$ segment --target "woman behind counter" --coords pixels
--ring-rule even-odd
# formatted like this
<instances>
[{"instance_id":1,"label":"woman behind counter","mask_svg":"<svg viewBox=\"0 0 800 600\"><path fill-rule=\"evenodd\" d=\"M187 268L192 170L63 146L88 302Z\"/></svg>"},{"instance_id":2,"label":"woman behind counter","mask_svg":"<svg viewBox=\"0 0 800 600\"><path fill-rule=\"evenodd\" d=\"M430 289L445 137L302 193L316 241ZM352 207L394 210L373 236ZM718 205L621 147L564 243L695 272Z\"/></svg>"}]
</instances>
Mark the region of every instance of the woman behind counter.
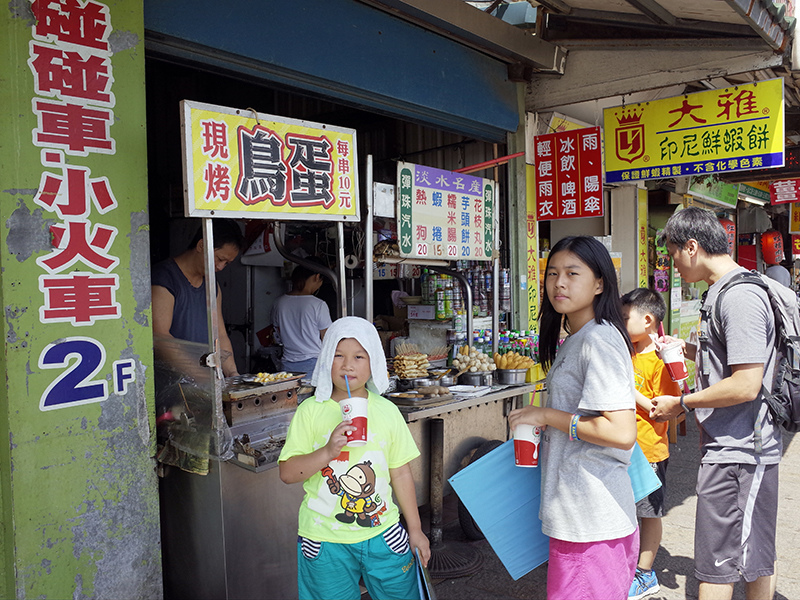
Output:
<instances>
[{"instance_id":1,"label":"woman behind counter","mask_svg":"<svg viewBox=\"0 0 800 600\"><path fill-rule=\"evenodd\" d=\"M155 265L152 272L151 288L152 298L153 332L157 338L174 338L202 344L208 344L208 327L205 284L205 261L203 233L201 228L185 251L176 257L167 259ZM242 248L243 237L238 224L227 219L213 219L215 272L219 272L235 260ZM231 343L226 331L222 314L221 288L217 283L217 303L220 347L223 373L227 376L238 375ZM181 364L173 355L164 359L172 361Z\"/></svg>"},{"instance_id":2,"label":"woman behind counter","mask_svg":"<svg viewBox=\"0 0 800 600\"><path fill-rule=\"evenodd\" d=\"M313 295L321 288L323 281L322 276L299 264L291 273L292 291L279 298L273 306L272 321L283 347L282 370L294 373L306 373L310 376L313 372L320 352L323 338L327 329L331 324L330 312L327 303Z\"/></svg>"}]
</instances>

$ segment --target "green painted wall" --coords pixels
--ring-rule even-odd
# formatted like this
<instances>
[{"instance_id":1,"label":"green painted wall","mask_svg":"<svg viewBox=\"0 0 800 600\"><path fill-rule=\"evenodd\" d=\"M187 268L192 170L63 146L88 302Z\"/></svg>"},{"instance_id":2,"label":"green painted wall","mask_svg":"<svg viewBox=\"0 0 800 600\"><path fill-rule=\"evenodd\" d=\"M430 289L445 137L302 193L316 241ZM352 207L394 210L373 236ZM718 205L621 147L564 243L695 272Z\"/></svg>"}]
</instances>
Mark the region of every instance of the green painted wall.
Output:
<instances>
[{"instance_id":1,"label":"green painted wall","mask_svg":"<svg viewBox=\"0 0 800 600\"><path fill-rule=\"evenodd\" d=\"M145 130L143 3L139 1L88 2L88 9L106 7L111 28L105 39L109 52L66 45L64 38L38 39L36 43L61 57L52 64L71 63L74 68L90 56L110 64L112 101L75 100L73 92L37 90L31 65L37 28L32 5L26 0L11 0L0 18L0 295L2 301L4 345L0 359L7 381L0 391L0 598L159 598L162 594L157 483L155 474L152 372ZM58 134L34 146L37 128L59 134L52 124L39 125L33 109L37 101L114 112L106 121L115 150L77 149L73 129L70 150L59 148ZM106 178L117 205L91 204L86 215L70 215L66 202L80 204L79 186L51 203L34 201L45 174L62 178L88 168L90 181ZM40 261L49 256L65 257L83 225L92 233L98 225L116 233L98 252L119 261L109 269L79 253L77 262L47 267ZM97 372L85 374L88 392L63 379L74 367L97 360ZM78 228L54 248L49 228L69 228L72 221ZM58 296L59 284L67 291L101 291L100 297L84 294L72 305L70 295ZM43 151L60 150L61 165L45 161ZM110 318L89 317L92 308L111 310ZM77 273L89 278L92 288L81 288ZM96 386L104 381L108 389L104 395ZM48 389L58 380L65 387ZM55 310L43 317L43 306ZM42 409L42 397L52 404ZM113 290L115 298L101 297Z\"/></svg>"}]
</instances>

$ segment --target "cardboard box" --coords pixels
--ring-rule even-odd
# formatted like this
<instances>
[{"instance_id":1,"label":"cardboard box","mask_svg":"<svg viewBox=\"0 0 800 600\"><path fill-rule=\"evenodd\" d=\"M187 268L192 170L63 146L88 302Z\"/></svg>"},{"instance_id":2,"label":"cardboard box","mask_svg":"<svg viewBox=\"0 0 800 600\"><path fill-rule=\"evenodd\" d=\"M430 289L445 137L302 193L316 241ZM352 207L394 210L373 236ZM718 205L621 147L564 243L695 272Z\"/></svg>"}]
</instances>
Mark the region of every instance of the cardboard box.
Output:
<instances>
[{"instance_id":1,"label":"cardboard box","mask_svg":"<svg viewBox=\"0 0 800 600\"><path fill-rule=\"evenodd\" d=\"M408 319L414 319L433 320L435 317L435 306L431 305L408 305Z\"/></svg>"},{"instance_id":2,"label":"cardboard box","mask_svg":"<svg viewBox=\"0 0 800 600\"><path fill-rule=\"evenodd\" d=\"M379 315L375 317L374 322L375 326L380 330L380 329L397 332L404 331L406 328L406 320L395 316L383 315Z\"/></svg>"},{"instance_id":3,"label":"cardboard box","mask_svg":"<svg viewBox=\"0 0 800 600\"><path fill-rule=\"evenodd\" d=\"M405 321L408 317L407 310L407 306L399 307L393 305L393 314L395 318L399 318Z\"/></svg>"}]
</instances>

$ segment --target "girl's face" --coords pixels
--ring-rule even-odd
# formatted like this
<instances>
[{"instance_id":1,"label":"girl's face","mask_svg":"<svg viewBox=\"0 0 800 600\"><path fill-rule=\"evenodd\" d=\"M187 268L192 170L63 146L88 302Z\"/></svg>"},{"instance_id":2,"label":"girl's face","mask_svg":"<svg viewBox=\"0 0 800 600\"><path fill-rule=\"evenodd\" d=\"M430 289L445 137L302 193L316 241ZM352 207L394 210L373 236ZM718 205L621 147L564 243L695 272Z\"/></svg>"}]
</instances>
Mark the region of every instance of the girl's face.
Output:
<instances>
[{"instance_id":1,"label":"girl's face","mask_svg":"<svg viewBox=\"0 0 800 600\"><path fill-rule=\"evenodd\" d=\"M332 382L336 391L334 395L337 400L346 397L348 382L351 395L366 396L365 386L371 376L370 358L368 353L355 338L344 338L338 344L334 356L331 372Z\"/></svg>"},{"instance_id":2,"label":"girl's face","mask_svg":"<svg viewBox=\"0 0 800 600\"><path fill-rule=\"evenodd\" d=\"M578 256L567 250L563 250L551 256L546 273L545 285L549 300L556 312L566 315L569 321L570 329L574 333L587 322L594 317L594 297L603 292L603 280L595 276L593 272Z\"/></svg>"}]
</instances>

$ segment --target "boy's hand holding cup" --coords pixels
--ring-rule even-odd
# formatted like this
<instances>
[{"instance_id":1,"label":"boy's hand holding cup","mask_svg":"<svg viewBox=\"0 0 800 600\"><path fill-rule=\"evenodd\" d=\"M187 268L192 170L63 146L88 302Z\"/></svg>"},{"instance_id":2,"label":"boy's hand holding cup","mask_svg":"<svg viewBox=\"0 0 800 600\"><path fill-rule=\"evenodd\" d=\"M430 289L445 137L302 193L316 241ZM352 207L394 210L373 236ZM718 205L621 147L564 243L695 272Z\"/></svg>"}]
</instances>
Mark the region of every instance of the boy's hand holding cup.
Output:
<instances>
[{"instance_id":1,"label":"boy's hand holding cup","mask_svg":"<svg viewBox=\"0 0 800 600\"><path fill-rule=\"evenodd\" d=\"M684 345L683 340L664 336L660 340L654 339L659 355L663 361L671 378L675 382L681 382L688 378L688 372L683 351Z\"/></svg>"}]
</instances>

